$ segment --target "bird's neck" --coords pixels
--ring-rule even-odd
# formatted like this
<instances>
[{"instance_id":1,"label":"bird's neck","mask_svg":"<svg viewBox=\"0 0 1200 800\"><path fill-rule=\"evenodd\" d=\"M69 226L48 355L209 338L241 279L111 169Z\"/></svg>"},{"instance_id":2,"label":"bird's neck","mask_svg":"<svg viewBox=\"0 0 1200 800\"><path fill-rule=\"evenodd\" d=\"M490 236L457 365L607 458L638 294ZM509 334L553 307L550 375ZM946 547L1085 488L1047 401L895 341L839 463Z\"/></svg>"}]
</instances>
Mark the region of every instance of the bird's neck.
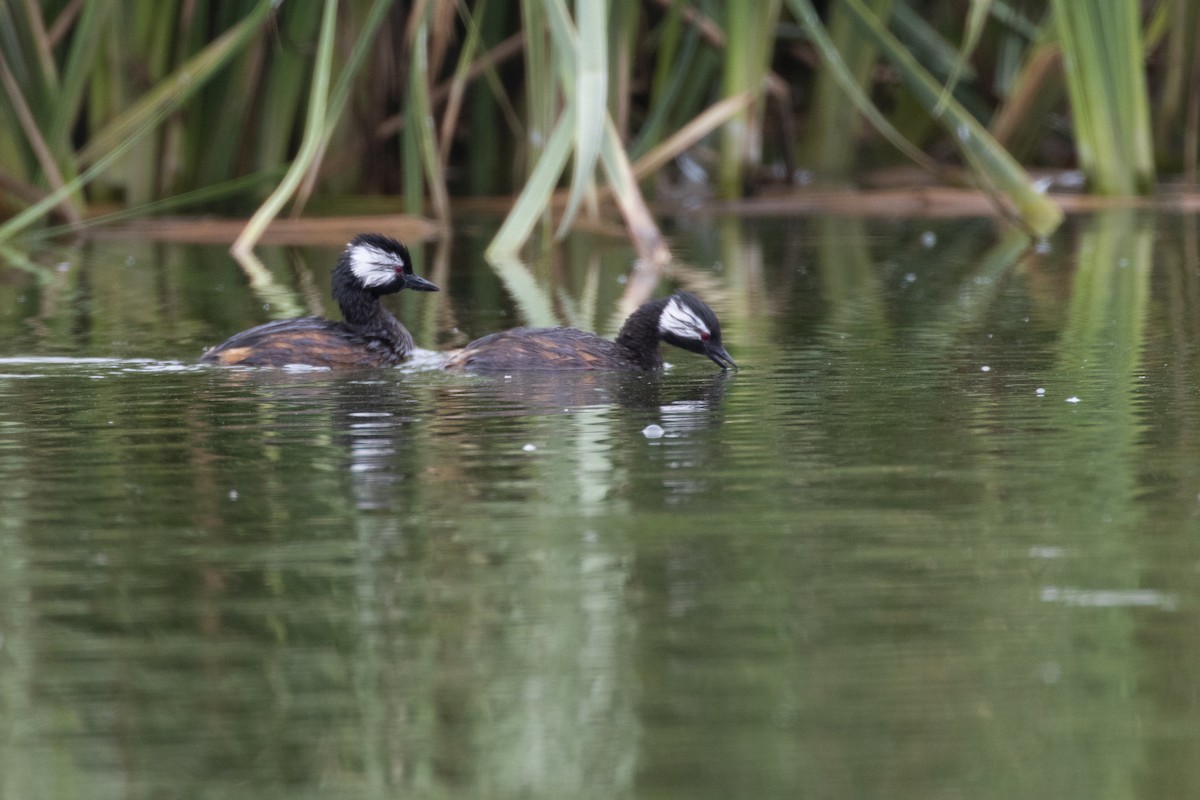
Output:
<instances>
[{"instance_id":1,"label":"bird's neck","mask_svg":"<svg viewBox=\"0 0 1200 800\"><path fill-rule=\"evenodd\" d=\"M656 369L662 366L663 361L659 345L660 335L658 323L667 299L662 299L643 304L628 317L617 336L616 343L638 366L647 369Z\"/></svg>"},{"instance_id":2,"label":"bird's neck","mask_svg":"<svg viewBox=\"0 0 1200 800\"><path fill-rule=\"evenodd\" d=\"M346 323L355 327L370 328L385 327L394 317L381 305L378 294L363 288L345 271L339 269L334 272L332 290L333 297L338 304Z\"/></svg>"}]
</instances>

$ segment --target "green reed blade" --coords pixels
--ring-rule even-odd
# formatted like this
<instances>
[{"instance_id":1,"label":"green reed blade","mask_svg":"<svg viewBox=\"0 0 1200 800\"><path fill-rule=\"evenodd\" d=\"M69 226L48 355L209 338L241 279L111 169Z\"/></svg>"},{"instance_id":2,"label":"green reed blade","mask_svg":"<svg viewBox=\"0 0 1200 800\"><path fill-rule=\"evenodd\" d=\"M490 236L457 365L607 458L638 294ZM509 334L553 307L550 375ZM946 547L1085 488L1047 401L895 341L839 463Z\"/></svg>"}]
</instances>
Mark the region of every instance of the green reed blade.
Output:
<instances>
[{"instance_id":1,"label":"green reed blade","mask_svg":"<svg viewBox=\"0 0 1200 800\"><path fill-rule=\"evenodd\" d=\"M62 191L65 182L51 151L41 134L36 121L4 56L0 52L0 81L9 97L11 105L44 176L52 189ZM66 192L59 206L66 218L72 222L79 222L80 212Z\"/></svg>"},{"instance_id":2,"label":"green reed blade","mask_svg":"<svg viewBox=\"0 0 1200 800\"><path fill-rule=\"evenodd\" d=\"M957 46L949 42L933 24L922 17L906 2L892 2L886 19L889 28L918 61L940 82L947 85L947 90L973 115L979 119L988 119L992 113L992 105L988 99L981 96L975 85L980 76L967 60L977 47L971 43ZM906 130L900 121L900 113L894 113L893 117L901 130ZM928 122L928 116L922 113L922 125ZM876 15L881 19L886 18L876 10ZM972 35L968 24L968 36Z\"/></svg>"},{"instance_id":3,"label":"green reed blade","mask_svg":"<svg viewBox=\"0 0 1200 800\"><path fill-rule=\"evenodd\" d=\"M789 3L790 9L822 56L823 69L816 79L811 128L806 148L819 180L842 181L852 173L857 154L854 144L858 140L864 116L890 142L911 158L918 152L876 107L869 97L870 74L877 61L877 49L870 40L859 33L847 10L837 3L832 7L827 25L823 24L808 0L801 3ZM870 0L872 10L886 17L893 4L892 0Z\"/></svg>"},{"instance_id":4,"label":"green reed blade","mask_svg":"<svg viewBox=\"0 0 1200 800\"><path fill-rule=\"evenodd\" d=\"M476 23L475 18L484 16L487 12L488 0L477 0L473 13L468 13L464 6L460 5L460 16L467 30L467 35L460 50L455 67L439 130L439 162L444 170L447 166L454 137L454 130L458 122L471 68L482 42L482 27Z\"/></svg>"},{"instance_id":5,"label":"green reed blade","mask_svg":"<svg viewBox=\"0 0 1200 800\"><path fill-rule=\"evenodd\" d=\"M354 86L354 82L376 38L377 32L392 4L392 0L374 0L364 21L355 38L353 47L331 92L327 107L325 124L318 152L322 154L310 166L298 191L293 205L292 216L299 216L311 195L320 171L320 165L327 150L332 136L341 118Z\"/></svg>"},{"instance_id":6,"label":"green reed blade","mask_svg":"<svg viewBox=\"0 0 1200 800\"><path fill-rule=\"evenodd\" d=\"M525 36L525 86L527 110L526 171L532 175L550 133L556 124L555 100L557 93L555 82L554 65L548 37L546 13L543 0L520 0L521 26Z\"/></svg>"},{"instance_id":7,"label":"green reed blade","mask_svg":"<svg viewBox=\"0 0 1200 800\"><path fill-rule=\"evenodd\" d=\"M286 162L292 139L289 133L302 117L311 54L302 48L318 36L322 9L317 3L292 3L278 15L279 37L282 43L271 48L271 64L262 79L263 92L259 101L262 105L261 124L264 129L257 139L255 162L262 169ZM245 109L230 109L240 119ZM228 88L236 89L236 82Z\"/></svg>"},{"instance_id":8,"label":"green reed blade","mask_svg":"<svg viewBox=\"0 0 1200 800\"><path fill-rule=\"evenodd\" d=\"M6 241L25 228L33 224L58 203L68 194L76 191L119 160L147 133L158 125L172 110L164 107L159 109L157 114L145 120L144 127L134 132L130 137L102 156L90 167L61 188L52 192L7 221L0 226L0 242Z\"/></svg>"},{"instance_id":9,"label":"green reed blade","mask_svg":"<svg viewBox=\"0 0 1200 800\"><path fill-rule=\"evenodd\" d=\"M428 7L425 18L416 29L415 40L411 44L411 54L409 74L409 99L407 117L410 122L405 131L405 137L415 137L417 150L437 219L445 225L449 225L450 217L448 193L445 181L445 171L441 166L429 95L429 20Z\"/></svg>"},{"instance_id":10,"label":"green reed blade","mask_svg":"<svg viewBox=\"0 0 1200 800\"><path fill-rule=\"evenodd\" d=\"M486 250L487 257L492 260L517 252L527 240L538 220L548 209L550 199L570 155L574 131L574 111L569 101L543 151L516 202Z\"/></svg>"},{"instance_id":11,"label":"green reed blade","mask_svg":"<svg viewBox=\"0 0 1200 800\"><path fill-rule=\"evenodd\" d=\"M244 195L263 186L274 185L285 173L286 165L277 165L269 169L166 197L138 206L125 208L109 213L90 217L78 224L49 227L37 231L34 238L48 238L97 227L114 225L178 209L202 206L222 199Z\"/></svg>"},{"instance_id":12,"label":"green reed blade","mask_svg":"<svg viewBox=\"0 0 1200 800\"><path fill-rule=\"evenodd\" d=\"M639 36L643 23L642 0L612 0L610 13L609 38L611 54L610 58L608 95L606 100L609 112L613 117L624 141L628 141L630 136L631 108L634 96L634 74L640 60L639 51Z\"/></svg>"},{"instance_id":13,"label":"green reed blade","mask_svg":"<svg viewBox=\"0 0 1200 800\"><path fill-rule=\"evenodd\" d=\"M768 58L773 50L774 33L781 6L781 0L760 0L756 3L732 2L726 5L726 47L721 91L728 98L751 90L761 96L768 65ZM742 197L744 167L758 165L761 160L761 100L750 107L738 112L722 129L717 181L718 194L724 198Z\"/></svg>"},{"instance_id":14,"label":"green reed blade","mask_svg":"<svg viewBox=\"0 0 1200 800\"><path fill-rule=\"evenodd\" d=\"M565 84L572 86L568 96L573 107L574 165L567 203L556 235L562 237L569 228L585 195L593 190L595 168L604 137L607 114L608 45L607 38L607 2L603 0L576 0L577 25L570 20L563 0L547 0L547 11L559 66Z\"/></svg>"},{"instance_id":15,"label":"green reed blade","mask_svg":"<svg viewBox=\"0 0 1200 800\"><path fill-rule=\"evenodd\" d=\"M822 24L818 15L808 0L788 0L789 8L800 23L821 56L825 68L841 89L850 99L854 107L895 147L915 163L934 173L939 169L935 162L904 138L868 97L860 84L860 80L843 59L840 52ZM841 149L849 148L844 128L841 138ZM835 157L831 154L823 163Z\"/></svg>"},{"instance_id":16,"label":"green reed blade","mask_svg":"<svg viewBox=\"0 0 1200 800\"><path fill-rule=\"evenodd\" d=\"M1153 183L1154 169L1140 19L1140 3L1136 0L1096 0L1087 4L1067 0L1052 0L1051 5L1063 52L1066 80L1075 126L1077 148L1081 165L1088 176L1093 191L1102 194L1134 194L1147 191Z\"/></svg>"},{"instance_id":17,"label":"green reed blade","mask_svg":"<svg viewBox=\"0 0 1200 800\"><path fill-rule=\"evenodd\" d=\"M951 72L944 85L941 97L935 110L934 117L940 112L945 102L952 94L959 80L967 68L968 60L976 49L990 10L991 0L970 0L970 6L966 26L966 34Z\"/></svg>"},{"instance_id":18,"label":"green reed blade","mask_svg":"<svg viewBox=\"0 0 1200 800\"><path fill-rule=\"evenodd\" d=\"M1018 217L1035 234L1045 236L1062 222L1063 213L1059 207L1034 188L1024 170L995 140L980 123L952 98L948 99L941 110L936 113L942 93L940 85L915 60L860 0L842 0L844 6L860 24L864 33L872 38L879 49L894 66L907 87L932 116L950 133L984 187L1001 192L1014 204ZM807 0L789 0L794 11L801 4L807 5Z\"/></svg>"},{"instance_id":19,"label":"green reed blade","mask_svg":"<svg viewBox=\"0 0 1200 800\"><path fill-rule=\"evenodd\" d=\"M651 86L651 95L644 119L629 150L630 154L636 158L659 144L666 133L668 117L681 94L688 76L692 74L690 67L696 57L700 41L699 33L692 27L684 28L680 3L672 3L661 26L658 44L655 50L655 65Z\"/></svg>"},{"instance_id":20,"label":"green reed blade","mask_svg":"<svg viewBox=\"0 0 1200 800\"><path fill-rule=\"evenodd\" d=\"M253 215L231 248L234 254L243 257L249 254L267 226L294 193L305 173L317 157L324 137L337 19L337 0L325 0L304 134L296 157L282 181Z\"/></svg>"},{"instance_id":21,"label":"green reed blade","mask_svg":"<svg viewBox=\"0 0 1200 800\"><path fill-rule=\"evenodd\" d=\"M209 81L257 32L277 0L260 0L249 14L146 93L136 102L94 135L79 153L79 163L90 164L134 136L144 135L147 120L159 118L164 109L170 111L179 107Z\"/></svg>"}]
</instances>

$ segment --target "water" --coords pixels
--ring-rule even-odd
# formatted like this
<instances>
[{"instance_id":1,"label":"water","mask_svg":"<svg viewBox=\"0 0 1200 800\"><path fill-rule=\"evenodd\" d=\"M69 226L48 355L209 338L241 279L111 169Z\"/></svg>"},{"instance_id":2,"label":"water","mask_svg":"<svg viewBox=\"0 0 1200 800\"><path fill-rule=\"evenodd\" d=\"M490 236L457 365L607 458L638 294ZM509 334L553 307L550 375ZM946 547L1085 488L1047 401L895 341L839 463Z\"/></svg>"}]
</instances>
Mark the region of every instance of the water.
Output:
<instances>
[{"instance_id":1,"label":"water","mask_svg":"<svg viewBox=\"0 0 1200 800\"><path fill-rule=\"evenodd\" d=\"M1193 797L1200 792L1196 617L1200 584L1200 404L1195 386L1200 299L1195 219L1118 213L1073 219L1042 251L1026 251L986 221L704 220L673 230L676 251L690 263L676 278L716 306L741 372L723 375L707 360L674 350L665 376L444 375L430 356L407 368L346 373L224 370L193 365L201 347L270 316L220 249L107 242L37 254L42 273L0 272L0 794L5 797L627 797L998 798ZM425 346L442 348L547 309L609 332L629 251L606 240L584 240L530 274L550 294L514 299L478 255L484 227L458 240L448 263L420 256L443 293L400 298L393 306ZM305 308L322 310L329 249L267 253L278 282Z\"/></svg>"}]
</instances>

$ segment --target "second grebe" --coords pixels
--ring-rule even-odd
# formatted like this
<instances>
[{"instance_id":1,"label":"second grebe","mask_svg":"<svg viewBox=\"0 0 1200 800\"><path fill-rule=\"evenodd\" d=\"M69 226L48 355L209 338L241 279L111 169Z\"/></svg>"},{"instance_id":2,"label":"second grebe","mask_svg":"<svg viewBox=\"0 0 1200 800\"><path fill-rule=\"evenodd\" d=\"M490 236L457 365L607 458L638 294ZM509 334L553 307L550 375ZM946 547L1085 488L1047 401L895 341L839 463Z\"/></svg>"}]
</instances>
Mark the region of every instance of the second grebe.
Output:
<instances>
[{"instance_id":1,"label":"second grebe","mask_svg":"<svg viewBox=\"0 0 1200 800\"><path fill-rule=\"evenodd\" d=\"M650 301L642 305L627 318L615 341L572 328L518 328L491 334L475 340L450 356L444 368L483 371L516 370L585 370L608 369L653 370L663 367L660 341L706 356L724 369L737 365L722 345L720 324L713 310L693 294L677 292L670 297Z\"/></svg>"}]
</instances>

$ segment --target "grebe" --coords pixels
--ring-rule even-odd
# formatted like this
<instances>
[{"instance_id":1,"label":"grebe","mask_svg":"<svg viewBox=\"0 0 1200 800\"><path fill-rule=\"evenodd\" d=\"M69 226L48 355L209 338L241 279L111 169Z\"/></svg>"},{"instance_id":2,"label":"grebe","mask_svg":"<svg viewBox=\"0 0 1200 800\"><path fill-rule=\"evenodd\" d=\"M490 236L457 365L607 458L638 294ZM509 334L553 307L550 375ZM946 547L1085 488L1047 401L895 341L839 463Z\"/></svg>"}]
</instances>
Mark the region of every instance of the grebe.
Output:
<instances>
[{"instance_id":1,"label":"grebe","mask_svg":"<svg viewBox=\"0 0 1200 800\"><path fill-rule=\"evenodd\" d=\"M240 332L201 355L201 362L225 365L278 366L297 364L325 367L364 367L394 365L406 360L414 346L412 335L380 303L379 297L406 289L421 291L437 291L438 287L428 280L413 274L410 254L405 246L394 239L379 234L363 233L349 242L332 271L332 295L342 312L345 321L339 322L313 316L274 321Z\"/></svg>"},{"instance_id":2,"label":"grebe","mask_svg":"<svg viewBox=\"0 0 1200 800\"><path fill-rule=\"evenodd\" d=\"M641 306L628 317L614 342L573 328L518 328L491 334L475 340L450 356L444 368L485 371L498 370L656 370L664 365L659 343L663 341L692 352L705 355L724 369L737 366L721 343L720 324L714 312L700 299L686 292L678 292L669 297L650 301Z\"/></svg>"}]
</instances>

